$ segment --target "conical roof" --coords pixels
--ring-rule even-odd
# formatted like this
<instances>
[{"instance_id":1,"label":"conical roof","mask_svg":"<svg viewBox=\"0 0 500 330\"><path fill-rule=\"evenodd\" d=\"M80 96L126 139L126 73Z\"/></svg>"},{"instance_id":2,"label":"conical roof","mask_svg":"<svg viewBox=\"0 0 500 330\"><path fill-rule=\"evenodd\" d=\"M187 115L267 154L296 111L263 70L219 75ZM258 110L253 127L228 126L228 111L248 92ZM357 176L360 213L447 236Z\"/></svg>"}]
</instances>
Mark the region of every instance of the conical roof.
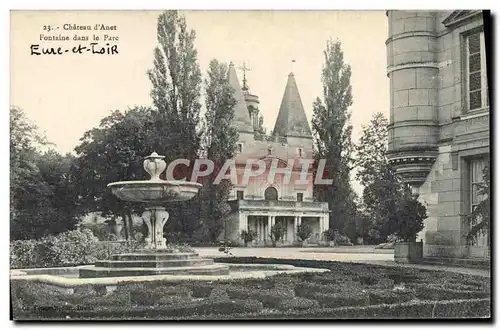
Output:
<instances>
[{"instance_id":1,"label":"conical roof","mask_svg":"<svg viewBox=\"0 0 500 330\"><path fill-rule=\"evenodd\" d=\"M306 137L312 137L311 131L303 106L295 79L293 73L289 73L288 79L275 125L273 132L274 135L283 136Z\"/></svg>"},{"instance_id":2,"label":"conical roof","mask_svg":"<svg viewBox=\"0 0 500 330\"><path fill-rule=\"evenodd\" d=\"M238 79L233 63L230 63L228 70L228 80L230 85L233 89L236 104L234 108L234 112L233 125L238 132L244 132L253 133L254 131L250 116L247 107L244 95L240 85Z\"/></svg>"}]
</instances>

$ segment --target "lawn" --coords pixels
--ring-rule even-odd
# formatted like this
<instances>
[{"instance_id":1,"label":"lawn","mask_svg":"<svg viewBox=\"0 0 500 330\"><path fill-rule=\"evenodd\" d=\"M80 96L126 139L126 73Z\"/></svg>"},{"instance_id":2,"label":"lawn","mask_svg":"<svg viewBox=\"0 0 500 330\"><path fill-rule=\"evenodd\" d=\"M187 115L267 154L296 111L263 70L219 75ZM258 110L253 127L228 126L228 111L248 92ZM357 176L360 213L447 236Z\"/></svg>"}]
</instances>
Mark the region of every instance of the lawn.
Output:
<instances>
[{"instance_id":1,"label":"lawn","mask_svg":"<svg viewBox=\"0 0 500 330\"><path fill-rule=\"evenodd\" d=\"M55 320L148 319L216 319L221 320L244 319L302 319L319 318L323 319L358 318L407 318L490 317L490 279L476 276L416 269L322 261L251 258L229 258L231 262L252 263L284 263L302 266L329 268L331 272L312 274L298 274L280 275L263 279L250 279L221 282L186 281L174 283L161 282L120 286L113 292L105 294L91 290L70 294L42 284L12 281L11 286L13 314L15 320Z\"/></svg>"}]
</instances>

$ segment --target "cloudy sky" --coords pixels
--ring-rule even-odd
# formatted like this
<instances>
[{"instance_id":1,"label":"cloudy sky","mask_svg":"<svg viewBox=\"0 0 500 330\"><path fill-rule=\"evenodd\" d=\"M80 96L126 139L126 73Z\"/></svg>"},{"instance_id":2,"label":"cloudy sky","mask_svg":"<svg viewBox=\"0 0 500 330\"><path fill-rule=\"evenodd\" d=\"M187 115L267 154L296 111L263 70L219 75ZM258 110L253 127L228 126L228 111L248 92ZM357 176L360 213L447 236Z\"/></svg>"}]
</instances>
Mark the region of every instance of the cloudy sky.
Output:
<instances>
[{"instance_id":1,"label":"cloudy sky","mask_svg":"<svg viewBox=\"0 0 500 330\"><path fill-rule=\"evenodd\" d=\"M84 132L98 125L100 120L114 110L124 110L135 105L150 105L150 82L145 72L152 67L153 51L156 41L156 27L157 11L143 11L17 12L11 13L11 104L22 108L60 152L69 152L77 145ZM367 123L374 112L381 111L387 115L389 110L389 81L386 75L386 57L387 19L383 11L184 11L189 28L196 30L196 43L201 69L205 72L212 57L225 62L233 61L237 67L244 62L251 70L247 74L251 92L258 95L265 125L269 132L273 128L289 72L293 70L309 122L312 117L312 101L322 93L320 74L324 59L322 53L329 38L342 41L345 59L352 67L351 83L353 88L352 123L354 127L354 141L358 138L362 123ZM75 31L63 31L63 24L90 25L101 24L116 25L117 29L108 33L118 37L119 54L115 56L66 53L62 55L30 56L30 46L37 43L41 46L71 48L78 45L80 41L40 41L40 35L67 35L72 39ZM42 29L47 25L61 28L48 32ZM84 31L77 34L91 36L95 31ZM106 32L99 32L101 38Z\"/></svg>"}]
</instances>

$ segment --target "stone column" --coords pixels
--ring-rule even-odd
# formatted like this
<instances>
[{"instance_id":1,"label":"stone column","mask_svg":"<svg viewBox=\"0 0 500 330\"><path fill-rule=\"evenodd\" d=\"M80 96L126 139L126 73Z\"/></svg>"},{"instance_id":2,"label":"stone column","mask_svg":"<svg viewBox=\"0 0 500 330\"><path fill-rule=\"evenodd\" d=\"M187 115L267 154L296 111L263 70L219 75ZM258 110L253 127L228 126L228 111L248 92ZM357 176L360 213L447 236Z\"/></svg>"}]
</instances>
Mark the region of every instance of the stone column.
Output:
<instances>
[{"instance_id":1,"label":"stone column","mask_svg":"<svg viewBox=\"0 0 500 330\"><path fill-rule=\"evenodd\" d=\"M264 223L263 218L261 215L259 218L258 226L259 240L260 242L264 242L266 235L266 233L264 231Z\"/></svg>"},{"instance_id":2,"label":"stone column","mask_svg":"<svg viewBox=\"0 0 500 330\"><path fill-rule=\"evenodd\" d=\"M270 215L268 218L268 223L266 233L266 240L269 241L272 239L270 237L271 233L271 227L274 226L275 222L275 217L274 215Z\"/></svg>"},{"instance_id":3,"label":"stone column","mask_svg":"<svg viewBox=\"0 0 500 330\"><path fill-rule=\"evenodd\" d=\"M297 233L298 221L298 217L296 216L294 216L294 220L293 235L293 242L297 241Z\"/></svg>"},{"instance_id":4,"label":"stone column","mask_svg":"<svg viewBox=\"0 0 500 330\"><path fill-rule=\"evenodd\" d=\"M239 220L240 220L239 225L239 231L238 236L243 230L248 231L248 215L240 213Z\"/></svg>"}]
</instances>

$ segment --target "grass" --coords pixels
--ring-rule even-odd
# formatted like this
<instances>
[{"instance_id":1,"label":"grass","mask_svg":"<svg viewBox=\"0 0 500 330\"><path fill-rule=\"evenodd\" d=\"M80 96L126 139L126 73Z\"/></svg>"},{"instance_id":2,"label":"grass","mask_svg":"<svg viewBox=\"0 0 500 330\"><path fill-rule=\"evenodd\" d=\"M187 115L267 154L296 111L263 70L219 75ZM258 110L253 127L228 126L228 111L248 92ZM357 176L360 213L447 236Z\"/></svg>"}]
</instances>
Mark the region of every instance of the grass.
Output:
<instances>
[{"instance_id":1,"label":"grass","mask_svg":"<svg viewBox=\"0 0 500 330\"><path fill-rule=\"evenodd\" d=\"M260 279L245 279L228 282L201 282L197 281L165 282L154 282L122 286L112 293L104 294L100 291L88 290L71 294L61 292L50 286L28 282L11 281L13 315L15 320L48 320L155 319L217 319L222 320L243 319L334 318L409 318L490 317L490 279L476 276L418 269L386 267L373 265L320 261L238 258L231 258L231 262L285 263L305 267L330 268L330 273L289 274Z\"/></svg>"}]
</instances>

